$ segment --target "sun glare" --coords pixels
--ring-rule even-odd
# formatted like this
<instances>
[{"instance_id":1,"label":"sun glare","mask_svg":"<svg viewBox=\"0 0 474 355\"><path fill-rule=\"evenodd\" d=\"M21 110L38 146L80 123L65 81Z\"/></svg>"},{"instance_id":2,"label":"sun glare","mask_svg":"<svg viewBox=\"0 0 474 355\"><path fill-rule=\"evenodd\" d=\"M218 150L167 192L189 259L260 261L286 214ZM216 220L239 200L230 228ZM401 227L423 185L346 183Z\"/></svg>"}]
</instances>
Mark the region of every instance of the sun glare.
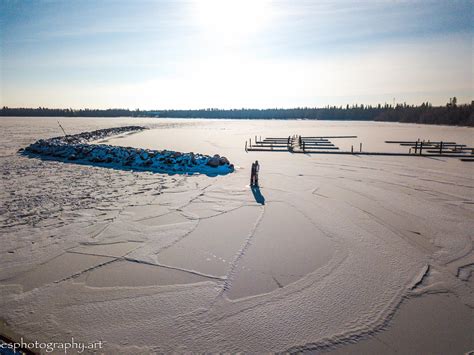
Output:
<instances>
[{"instance_id":1,"label":"sun glare","mask_svg":"<svg viewBox=\"0 0 474 355\"><path fill-rule=\"evenodd\" d=\"M206 36L233 41L242 39L261 30L268 21L269 15L269 1L235 0L197 0L195 3L194 16L200 28Z\"/></svg>"}]
</instances>

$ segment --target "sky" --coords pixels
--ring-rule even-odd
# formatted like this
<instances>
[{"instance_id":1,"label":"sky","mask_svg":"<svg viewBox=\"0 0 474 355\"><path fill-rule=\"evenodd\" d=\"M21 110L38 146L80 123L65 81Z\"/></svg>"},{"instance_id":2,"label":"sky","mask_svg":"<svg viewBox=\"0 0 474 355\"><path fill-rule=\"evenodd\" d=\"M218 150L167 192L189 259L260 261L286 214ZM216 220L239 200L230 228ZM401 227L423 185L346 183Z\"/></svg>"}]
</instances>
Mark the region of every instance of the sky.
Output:
<instances>
[{"instance_id":1,"label":"sky","mask_svg":"<svg viewBox=\"0 0 474 355\"><path fill-rule=\"evenodd\" d=\"M419 104L428 101L435 105L444 105L453 95L461 102L469 103L474 99L473 76L474 59L473 46L474 0L410 1L305 1L301 0L275 1L266 0L114 1L38 1L0 0L0 106L21 107L165 109L232 108L319 107L330 105L393 103Z\"/></svg>"}]
</instances>

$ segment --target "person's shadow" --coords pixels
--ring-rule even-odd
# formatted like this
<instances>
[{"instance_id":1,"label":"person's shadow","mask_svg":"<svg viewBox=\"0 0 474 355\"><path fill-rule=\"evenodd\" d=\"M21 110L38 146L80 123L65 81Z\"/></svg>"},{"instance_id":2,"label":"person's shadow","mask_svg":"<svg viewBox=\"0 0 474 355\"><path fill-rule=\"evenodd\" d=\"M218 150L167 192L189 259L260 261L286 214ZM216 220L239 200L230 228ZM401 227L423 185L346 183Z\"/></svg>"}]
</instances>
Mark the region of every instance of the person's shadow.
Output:
<instances>
[{"instance_id":1,"label":"person's shadow","mask_svg":"<svg viewBox=\"0 0 474 355\"><path fill-rule=\"evenodd\" d=\"M251 189L254 197L257 203L264 205L265 203L265 199L263 195L261 194L260 189L258 186L251 186Z\"/></svg>"}]
</instances>

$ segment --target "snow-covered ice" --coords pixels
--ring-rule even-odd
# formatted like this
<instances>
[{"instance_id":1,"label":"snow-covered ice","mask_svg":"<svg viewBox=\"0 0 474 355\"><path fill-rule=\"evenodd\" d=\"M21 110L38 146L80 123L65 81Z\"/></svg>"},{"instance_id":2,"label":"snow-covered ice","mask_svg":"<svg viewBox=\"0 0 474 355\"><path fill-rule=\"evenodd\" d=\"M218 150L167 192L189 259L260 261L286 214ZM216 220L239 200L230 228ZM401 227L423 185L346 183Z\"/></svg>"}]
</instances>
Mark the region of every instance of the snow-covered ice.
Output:
<instances>
[{"instance_id":1,"label":"snow-covered ice","mask_svg":"<svg viewBox=\"0 0 474 355\"><path fill-rule=\"evenodd\" d=\"M62 126L71 134L133 124L149 128L140 132L100 138L90 144L162 151L200 152L204 155L223 154L235 165L234 173L215 176L159 173L152 171L126 170L59 160L34 159L16 152L40 139L58 136L57 120L5 118L0 121L2 141L0 156L2 180L1 199L0 315L9 331L37 341L66 341L72 337L82 341L106 341L106 353L217 352L272 352L283 351L386 352L417 353L466 352L474 348L471 335L474 303L473 291L474 167L455 158L349 156L244 152L244 141L255 136L314 135L358 135L354 140L334 140L343 150L362 143L371 150L395 149L384 145L384 140L411 139L451 140L473 146L474 129L365 122L125 119L61 119ZM260 192L266 203L258 202L249 187L250 164L257 159L261 165ZM447 322L450 332L437 332L431 322ZM424 329L411 337L403 334L402 329Z\"/></svg>"}]
</instances>

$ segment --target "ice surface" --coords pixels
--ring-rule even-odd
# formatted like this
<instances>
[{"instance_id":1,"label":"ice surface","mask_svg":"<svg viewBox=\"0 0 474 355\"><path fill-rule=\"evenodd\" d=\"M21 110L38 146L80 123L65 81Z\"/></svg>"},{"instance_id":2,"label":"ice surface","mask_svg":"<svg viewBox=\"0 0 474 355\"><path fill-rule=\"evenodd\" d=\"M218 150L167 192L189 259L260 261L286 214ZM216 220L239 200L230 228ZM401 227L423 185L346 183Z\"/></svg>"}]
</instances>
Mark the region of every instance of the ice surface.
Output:
<instances>
[{"instance_id":1,"label":"ice surface","mask_svg":"<svg viewBox=\"0 0 474 355\"><path fill-rule=\"evenodd\" d=\"M225 276L230 268L236 252L240 247L251 230L250 226L254 225L256 218L254 208L248 207L244 207L210 218L202 219L196 227L184 238L171 245L168 246L159 252L158 257L159 262L168 265L175 265L185 269L194 270L207 274L217 276ZM233 224L237 219L241 222L231 228L229 226Z\"/></svg>"},{"instance_id":2,"label":"ice surface","mask_svg":"<svg viewBox=\"0 0 474 355\"><path fill-rule=\"evenodd\" d=\"M235 165L235 173L217 177L158 174L27 158L15 152L37 140L59 135L56 119L3 119L0 124L2 138L0 160L2 178L0 228L2 243L0 250L0 313L10 329L37 341L67 341L71 336L82 341L106 340L108 353L203 352L345 351L357 341L365 352L364 342L386 334L386 352L419 353L432 337L441 337L431 322L445 322L457 329L448 335L458 349L474 348L469 326L461 327L444 311L430 318L430 311L441 306L463 317L473 312L474 300L472 296L474 167L456 159L412 157L309 156L301 154L244 152L244 141L256 135L268 136L353 134L374 150L387 148L383 141L421 138L451 140L473 146L473 128L445 127L359 122L189 120L133 119L133 123L151 128L139 133L110 138L101 143L145 149L188 151L225 154ZM63 119L62 124L69 134L131 124L129 119ZM249 186L249 166L258 159L261 167L260 190L266 204L257 201ZM418 324L420 338L403 337L407 343L394 342L401 327ZM431 295L440 293L449 296L432 302ZM340 140L340 147L358 143ZM377 352L378 346L369 344L367 348Z\"/></svg>"},{"instance_id":3,"label":"ice surface","mask_svg":"<svg viewBox=\"0 0 474 355\"><path fill-rule=\"evenodd\" d=\"M4 283L17 284L22 285L25 292L43 285L54 282L59 282L100 266L105 264L113 260L113 258L87 254L67 253L69 254L63 254L45 263L38 266L31 270L10 279L4 279Z\"/></svg>"},{"instance_id":4,"label":"ice surface","mask_svg":"<svg viewBox=\"0 0 474 355\"><path fill-rule=\"evenodd\" d=\"M334 244L329 237L317 228L309 218L287 204L280 202L275 202L266 206L262 220L253 233L252 244L237 265L234 278L228 291L229 298L237 298L269 292L279 287L283 287L292 282L296 281L326 264L331 258L334 253Z\"/></svg>"},{"instance_id":5,"label":"ice surface","mask_svg":"<svg viewBox=\"0 0 474 355\"><path fill-rule=\"evenodd\" d=\"M195 283L209 280L210 279L200 275L175 269L171 269L142 263L135 263L124 261L119 261L114 264L109 264L90 272L82 278L76 280L79 282L85 282L86 285L94 287L104 287L131 286L135 287L142 286L165 285L173 285Z\"/></svg>"}]
</instances>

